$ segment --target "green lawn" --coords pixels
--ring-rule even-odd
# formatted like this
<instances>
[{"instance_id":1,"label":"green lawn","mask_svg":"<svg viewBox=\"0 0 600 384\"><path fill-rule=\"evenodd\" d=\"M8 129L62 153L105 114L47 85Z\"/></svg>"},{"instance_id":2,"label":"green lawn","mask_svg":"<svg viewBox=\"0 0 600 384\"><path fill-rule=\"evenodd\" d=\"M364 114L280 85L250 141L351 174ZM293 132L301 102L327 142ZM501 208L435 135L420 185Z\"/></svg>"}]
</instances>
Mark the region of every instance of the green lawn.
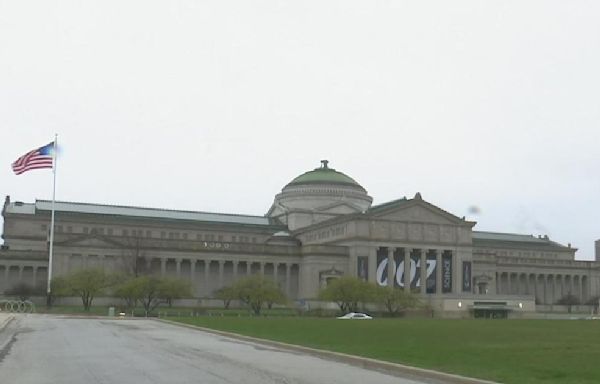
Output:
<instances>
[{"instance_id":1,"label":"green lawn","mask_svg":"<svg viewBox=\"0 0 600 384\"><path fill-rule=\"evenodd\" d=\"M317 318L275 317L256 318L248 317L199 317L195 318L171 318L176 321L268 339L362 356L506 383L569 383L600 383L600 321L572 320L447 320L425 319L377 319L370 321L355 321Z\"/></svg>"}]
</instances>

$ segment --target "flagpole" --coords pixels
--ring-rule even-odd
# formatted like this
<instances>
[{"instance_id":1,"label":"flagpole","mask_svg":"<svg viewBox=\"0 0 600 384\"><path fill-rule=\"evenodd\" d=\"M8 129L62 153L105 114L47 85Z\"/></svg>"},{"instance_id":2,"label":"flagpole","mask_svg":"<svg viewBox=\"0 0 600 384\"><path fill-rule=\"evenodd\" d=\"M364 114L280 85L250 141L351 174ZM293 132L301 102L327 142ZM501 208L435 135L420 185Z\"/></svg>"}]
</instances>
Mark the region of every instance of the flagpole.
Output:
<instances>
[{"instance_id":1,"label":"flagpole","mask_svg":"<svg viewBox=\"0 0 600 384\"><path fill-rule=\"evenodd\" d=\"M53 252L54 232L55 210L56 179L57 159L57 134L55 134L53 149L53 187L51 207L51 215L50 234L49 255L48 268L47 291L47 305L49 308L52 304L51 295L52 267L53 263Z\"/></svg>"}]
</instances>

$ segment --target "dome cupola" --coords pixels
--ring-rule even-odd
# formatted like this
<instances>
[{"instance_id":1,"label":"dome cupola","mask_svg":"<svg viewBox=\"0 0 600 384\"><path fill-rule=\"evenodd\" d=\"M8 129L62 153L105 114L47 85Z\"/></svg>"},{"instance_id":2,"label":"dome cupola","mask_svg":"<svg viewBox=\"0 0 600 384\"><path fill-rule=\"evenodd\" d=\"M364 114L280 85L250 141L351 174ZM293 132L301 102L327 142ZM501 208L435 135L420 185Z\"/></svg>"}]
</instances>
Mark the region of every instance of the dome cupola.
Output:
<instances>
[{"instance_id":1,"label":"dome cupola","mask_svg":"<svg viewBox=\"0 0 600 384\"><path fill-rule=\"evenodd\" d=\"M338 216L366 211L372 203L372 199L361 185L348 175L329 167L329 160L321 160L321 166L298 176L288 183L275 198L274 202L267 215L271 217L275 217L287 224L290 230L300 228Z\"/></svg>"}]
</instances>

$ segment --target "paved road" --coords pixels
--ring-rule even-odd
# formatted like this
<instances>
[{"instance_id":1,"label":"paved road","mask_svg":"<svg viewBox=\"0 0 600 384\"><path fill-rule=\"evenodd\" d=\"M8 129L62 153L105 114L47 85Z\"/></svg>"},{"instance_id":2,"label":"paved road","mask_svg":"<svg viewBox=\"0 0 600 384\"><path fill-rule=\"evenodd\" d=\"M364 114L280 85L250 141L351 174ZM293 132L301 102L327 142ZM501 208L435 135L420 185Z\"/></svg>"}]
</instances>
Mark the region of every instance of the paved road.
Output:
<instances>
[{"instance_id":1,"label":"paved road","mask_svg":"<svg viewBox=\"0 0 600 384\"><path fill-rule=\"evenodd\" d=\"M242 383L246 384L295 383L303 384L340 383L347 384L360 383L421 384L415 381L387 375L307 355L235 340L198 331L148 320L78 319L45 315L26 315L11 323L0 335L0 382L22 384L55 383L66 384L129 383L166 383L170 384L189 383Z\"/></svg>"}]
</instances>

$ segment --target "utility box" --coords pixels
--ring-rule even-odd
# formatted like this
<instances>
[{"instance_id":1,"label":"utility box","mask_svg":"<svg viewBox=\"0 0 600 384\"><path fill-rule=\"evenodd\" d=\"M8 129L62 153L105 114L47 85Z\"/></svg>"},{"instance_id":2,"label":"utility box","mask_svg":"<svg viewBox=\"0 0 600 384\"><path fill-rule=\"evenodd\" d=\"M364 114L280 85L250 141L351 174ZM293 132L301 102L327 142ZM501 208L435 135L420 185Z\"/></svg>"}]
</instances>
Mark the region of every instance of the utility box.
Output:
<instances>
[{"instance_id":1,"label":"utility box","mask_svg":"<svg viewBox=\"0 0 600 384\"><path fill-rule=\"evenodd\" d=\"M115 307L109 307L108 312L108 316L110 317L114 317L115 315Z\"/></svg>"}]
</instances>

